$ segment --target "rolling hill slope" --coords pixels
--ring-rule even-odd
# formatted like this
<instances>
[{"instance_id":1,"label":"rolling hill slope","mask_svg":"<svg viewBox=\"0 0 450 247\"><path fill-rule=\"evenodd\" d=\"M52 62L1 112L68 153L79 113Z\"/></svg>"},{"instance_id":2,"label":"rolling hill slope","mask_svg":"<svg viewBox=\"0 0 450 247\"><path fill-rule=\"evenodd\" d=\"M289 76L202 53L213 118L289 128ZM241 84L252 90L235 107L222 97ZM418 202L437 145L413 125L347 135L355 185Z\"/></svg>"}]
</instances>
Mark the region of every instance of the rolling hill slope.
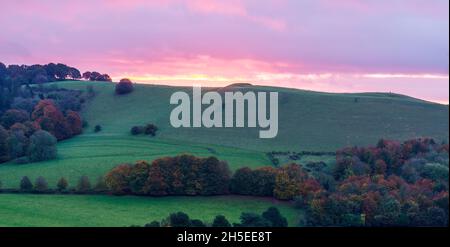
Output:
<instances>
[{"instance_id":1,"label":"rolling hill slope","mask_svg":"<svg viewBox=\"0 0 450 247\"><path fill-rule=\"evenodd\" d=\"M0 180L5 188L17 188L21 177L27 175L33 180L38 176L44 176L48 181L50 187L54 187L59 177L67 177L71 186L75 186L80 175L87 175L93 182L117 164L142 160L152 160L159 157L184 153L190 153L200 156L208 156L213 155L228 162L233 170L243 166L256 167L272 164L264 153L268 151L333 151L344 146L353 145L371 145L381 138L389 138L401 140L424 136L430 136L439 141L448 140L448 106L435 104L400 95L376 93L356 94L332 94L281 88L274 88L240 85L240 90L271 90L279 92L279 135L273 139L258 139L258 128L173 128L169 121L170 112L175 106L168 104L172 93L179 90L191 91L191 88L183 88L137 84L132 94L119 96L114 95L114 84L103 82L58 82L58 87L85 90L87 85L93 85L97 95L82 111L83 117L90 124L80 136L58 143L58 159L50 161L20 165L9 163L0 165ZM150 122L155 123L160 129L156 137L133 136L129 133L132 126L145 124ZM102 125L102 132L94 133L93 129L96 124ZM226 90L232 90L236 88L230 87Z\"/></svg>"},{"instance_id":2,"label":"rolling hill slope","mask_svg":"<svg viewBox=\"0 0 450 247\"><path fill-rule=\"evenodd\" d=\"M93 83L98 95L88 106L84 112L84 116L91 126L102 124L103 130L99 135L127 135L131 126L152 122L160 128L159 138L236 147L258 151L286 150L321 151L333 151L344 146L353 145L371 145L381 138L397 139L401 140L425 136L432 137L439 141L448 140L448 122L449 110L447 106L427 102L401 95L380 93L336 94L297 90L293 89L244 86L239 90L270 91L279 91L279 132L277 137L272 139L258 139L258 128L173 128L169 121L170 112L176 106L168 104L172 93L181 89L190 92L191 88L183 88L147 85L138 84L132 94L120 96L115 96L113 92L114 83ZM66 82L61 85L68 87L83 89L88 82Z\"/></svg>"}]
</instances>

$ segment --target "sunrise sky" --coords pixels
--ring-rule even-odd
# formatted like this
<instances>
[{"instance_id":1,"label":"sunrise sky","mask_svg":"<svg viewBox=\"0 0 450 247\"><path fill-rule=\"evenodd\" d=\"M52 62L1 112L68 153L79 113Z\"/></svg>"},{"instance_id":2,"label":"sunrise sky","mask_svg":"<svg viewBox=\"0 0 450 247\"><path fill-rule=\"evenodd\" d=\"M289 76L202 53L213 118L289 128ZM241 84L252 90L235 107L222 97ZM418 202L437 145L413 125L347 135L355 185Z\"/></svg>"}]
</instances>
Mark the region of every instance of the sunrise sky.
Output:
<instances>
[{"instance_id":1,"label":"sunrise sky","mask_svg":"<svg viewBox=\"0 0 450 247\"><path fill-rule=\"evenodd\" d=\"M184 85L200 82L204 85L224 85L237 82L247 82L264 85L272 85L334 92L389 91L447 104L449 100L449 0L343 0L339 1L319 0L154 0L150 1L138 0L93 0L70 1L52 0L34 1L30 0L6 1L0 3L0 61L6 64L24 64L60 62L85 70L94 70L110 74L115 80L125 77L141 82Z\"/></svg>"}]
</instances>

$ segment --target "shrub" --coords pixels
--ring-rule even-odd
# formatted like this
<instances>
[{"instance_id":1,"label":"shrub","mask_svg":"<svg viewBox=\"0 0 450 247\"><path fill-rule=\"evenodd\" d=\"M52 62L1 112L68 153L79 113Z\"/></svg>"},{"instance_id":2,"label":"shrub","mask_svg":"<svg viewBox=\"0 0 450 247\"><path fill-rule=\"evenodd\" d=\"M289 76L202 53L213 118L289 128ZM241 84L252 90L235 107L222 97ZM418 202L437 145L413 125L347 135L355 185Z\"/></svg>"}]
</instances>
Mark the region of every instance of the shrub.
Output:
<instances>
[{"instance_id":1,"label":"shrub","mask_svg":"<svg viewBox=\"0 0 450 247\"><path fill-rule=\"evenodd\" d=\"M141 126L134 126L130 129L132 130L130 131L132 135L138 135L144 133L144 128Z\"/></svg>"},{"instance_id":2,"label":"shrub","mask_svg":"<svg viewBox=\"0 0 450 247\"><path fill-rule=\"evenodd\" d=\"M88 192L91 188L91 184L88 177L86 176L81 176L78 182L77 187L77 191L80 192Z\"/></svg>"},{"instance_id":3,"label":"shrub","mask_svg":"<svg viewBox=\"0 0 450 247\"><path fill-rule=\"evenodd\" d=\"M212 227L231 227L231 225L228 220L227 220L225 216L221 215L217 215L214 220L212 224Z\"/></svg>"},{"instance_id":4,"label":"shrub","mask_svg":"<svg viewBox=\"0 0 450 247\"><path fill-rule=\"evenodd\" d=\"M155 136L156 134L156 132L158 129L156 125L149 123L151 124L147 124L145 127L145 134L148 135Z\"/></svg>"},{"instance_id":5,"label":"shrub","mask_svg":"<svg viewBox=\"0 0 450 247\"><path fill-rule=\"evenodd\" d=\"M263 211L262 217L271 222L271 226L274 227L286 227L288 226L287 219L281 215L278 209L274 207L269 207L264 213Z\"/></svg>"},{"instance_id":6,"label":"shrub","mask_svg":"<svg viewBox=\"0 0 450 247\"><path fill-rule=\"evenodd\" d=\"M34 190L40 192L46 191L48 188L48 184L44 177L40 176L36 179L34 186Z\"/></svg>"},{"instance_id":7,"label":"shrub","mask_svg":"<svg viewBox=\"0 0 450 247\"><path fill-rule=\"evenodd\" d=\"M22 177L22 178L20 182L20 190L25 191L29 191L33 189L33 185L29 178L27 177L29 176L26 176Z\"/></svg>"},{"instance_id":8,"label":"shrub","mask_svg":"<svg viewBox=\"0 0 450 247\"><path fill-rule=\"evenodd\" d=\"M121 95L131 93L133 90L134 89L133 84L129 79L125 78L123 79L121 79L120 82L116 84L115 89L116 94Z\"/></svg>"},{"instance_id":9,"label":"shrub","mask_svg":"<svg viewBox=\"0 0 450 247\"><path fill-rule=\"evenodd\" d=\"M102 131L102 129L101 125L96 125L94 128L94 132L97 133L101 131Z\"/></svg>"},{"instance_id":10,"label":"shrub","mask_svg":"<svg viewBox=\"0 0 450 247\"><path fill-rule=\"evenodd\" d=\"M190 221L189 217L186 213L182 212L177 212L179 213L173 213L168 217L168 221L171 227L189 227L190 225Z\"/></svg>"},{"instance_id":11,"label":"shrub","mask_svg":"<svg viewBox=\"0 0 450 247\"><path fill-rule=\"evenodd\" d=\"M8 137L9 136L7 131L6 131L2 125L0 125L0 163L2 163L7 161L10 159L9 156L9 152Z\"/></svg>"},{"instance_id":12,"label":"shrub","mask_svg":"<svg viewBox=\"0 0 450 247\"><path fill-rule=\"evenodd\" d=\"M48 160L55 159L57 155L57 148L56 146L57 142L56 138L46 131L40 130L34 133L30 138L30 144L28 154L29 158L31 162L35 162Z\"/></svg>"},{"instance_id":13,"label":"shrub","mask_svg":"<svg viewBox=\"0 0 450 247\"><path fill-rule=\"evenodd\" d=\"M60 191L65 191L68 187L68 182L66 178L62 177L58 180L57 185L57 189Z\"/></svg>"}]
</instances>

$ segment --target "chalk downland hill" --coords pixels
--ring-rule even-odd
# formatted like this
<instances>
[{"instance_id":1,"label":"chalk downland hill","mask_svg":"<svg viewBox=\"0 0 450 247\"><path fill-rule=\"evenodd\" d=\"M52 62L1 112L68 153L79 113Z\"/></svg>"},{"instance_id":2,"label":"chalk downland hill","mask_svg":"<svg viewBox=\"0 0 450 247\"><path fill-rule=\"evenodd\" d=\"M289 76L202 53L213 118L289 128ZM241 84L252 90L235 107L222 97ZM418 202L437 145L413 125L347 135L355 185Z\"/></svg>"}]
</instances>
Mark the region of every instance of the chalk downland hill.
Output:
<instances>
[{"instance_id":1,"label":"chalk downland hill","mask_svg":"<svg viewBox=\"0 0 450 247\"><path fill-rule=\"evenodd\" d=\"M260 87L247 84L236 84L221 89L203 88L203 93L208 90L229 91L237 90L246 91L279 91L279 133L275 139L258 139L259 128L172 128L169 120L170 112L176 106L169 104L170 96L176 91L183 90L191 94L193 88L136 84L133 93L118 96L114 94L114 83L100 82L68 81L55 83L60 87L85 90L87 85L92 85L97 94L82 111L83 118L89 123L83 134L74 138L58 143L58 159L50 161L20 165L9 163L0 165L0 178L4 188L17 188L21 177L27 175L34 181L37 176L44 176L48 181L50 187L54 187L59 177L66 177L71 185L75 185L80 176L87 175L93 184L101 176L118 164L140 160L150 161L159 157L189 153L200 156L215 156L228 162L232 171L244 166L253 167L272 165L265 152L276 151L334 151L345 146L358 145L373 145L381 138L402 140L425 136L434 138L438 141L448 141L448 106L431 103L401 95L385 93L336 94L281 88ZM156 137L142 136L131 136L130 131L132 126L145 124L151 122L159 127ZM101 125L102 131L95 134L94 129L95 125Z\"/></svg>"},{"instance_id":2,"label":"chalk downland hill","mask_svg":"<svg viewBox=\"0 0 450 247\"><path fill-rule=\"evenodd\" d=\"M355 145L370 145L375 143L381 138L402 140L425 136L434 138L438 141L448 140L449 112L448 106L436 104L397 94L383 93L336 94L281 88L253 86L246 84L237 84L216 90L220 92L237 90L244 91L279 91L279 132L277 137L272 139L258 139L258 128L173 128L169 121L170 112L176 106L168 104L170 97L173 92L181 90L191 92L193 88L186 88L137 84L133 93L126 95L114 96L113 83L71 82L64 82L59 85L65 87L84 89L87 84L93 84L98 95L88 106L83 113L85 118L92 127L96 124L101 124L104 130L97 135L128 135L131 126L151 122L155 123L159 129L158 138L175 140L181 143L185 142L210 144L234 147L257 151L289 150L298 151L333 151L344 146ZM93 135L88 129L86 135Z\"/></svg>"}]
</instances>

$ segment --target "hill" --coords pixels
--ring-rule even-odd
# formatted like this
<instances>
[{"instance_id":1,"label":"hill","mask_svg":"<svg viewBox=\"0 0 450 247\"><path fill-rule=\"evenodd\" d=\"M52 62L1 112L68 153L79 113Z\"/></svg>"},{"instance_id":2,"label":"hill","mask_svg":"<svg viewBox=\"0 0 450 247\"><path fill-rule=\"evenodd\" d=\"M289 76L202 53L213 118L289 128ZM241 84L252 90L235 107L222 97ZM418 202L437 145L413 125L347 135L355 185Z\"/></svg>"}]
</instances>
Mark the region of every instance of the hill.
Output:
<instances>
[{"instance_id":1,"label":"hill","mask_svg":"<svg viewBox=\"0 0 450 247\"><path fill-rule=\"evenodd\" d=\"M82 112L83 117L89 124L82 135L62 142L58 143L58 159L44 162L21 165L10 163L0 165L0 178L4 188L17 188L21 177L27 175L33 180L38 176L44 176L53 188L60 177L67 177L71 186L75 186L80 176L87 175L93 182L117 164L142 160L150 161L158 157L188 153L200 156L214 156L227 161L233 170L243 166L256 167L272 164L264 152L273 151L333 151L344 146L353 145L371 145L381 138L403 140L423 136L432 137L439 141L448 141L448 106L431 103L401 95L380 93L340 94L324 93L291 89L262 87L245 84L226 87L231 90L237 87L242 91L279 91L279 135L273 139L258 139L258 129L250 128L173 128L169 121L170 112L175 106L169 104L169 99L173 92L181 90L191 92L189 88L137 84L133 93L127 95L115 96L113 83L101 82L68 81L55 83L60 87L85 90L87 85L92 85L97 94L94 99L87 103ZM132 136L129 131L132 126L145 124L151 122L160 128L156 137L140 136ZM102 125L102 131L97 133L93 130L95 125ZM316 161L319 157L305 157ZM323 159L330 160L330 156Z\"/></svg>"},{"instance_id":2,"label":"hill","mask_svg":"<svg viewBox=\"0 0 450 247\"><path fill-rule=\"evenodd\" d=\"M333 151L344 146L353 145L369 145L375 143L381 138L402 140L425 136L434 138L439 141L448 140L448 124L449 110L447 106L427 102L402 95L383 93L334 94L282 88L252 86L246 84L238 86L241 91L279 91L279 132L277 137L272 139L258 139L258 128L173 128L169 122L170 112L175 106L169 104L169 100L172 93L180 90L191 92L191 88L186 88L136 84L134 93L115 97L112 83L92 83L98 95L88 106L83 113L84 117L92 125L101 124L103 128L101 135L127 135L131 126L152 122L156 124L160 130L158 138L235 147L262 152L277 150L320 151ZM74 88L84 89L88 82L66 82L59 85Z\"/></svg>"}]
</instances>

